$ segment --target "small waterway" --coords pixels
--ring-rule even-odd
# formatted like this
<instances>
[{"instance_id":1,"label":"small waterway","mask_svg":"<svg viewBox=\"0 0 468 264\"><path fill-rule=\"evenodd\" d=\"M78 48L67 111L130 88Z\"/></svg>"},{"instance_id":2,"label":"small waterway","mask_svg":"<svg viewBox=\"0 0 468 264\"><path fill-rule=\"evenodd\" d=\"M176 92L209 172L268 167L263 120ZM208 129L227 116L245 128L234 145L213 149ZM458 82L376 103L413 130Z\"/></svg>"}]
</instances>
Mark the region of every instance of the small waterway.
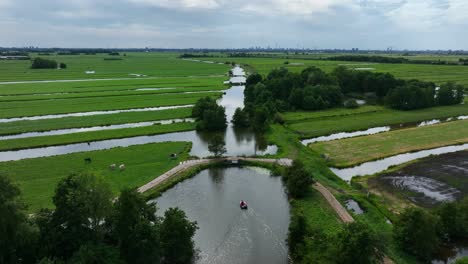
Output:
<instances>
[{"instance_id":1,"label":"small waterway","mask_svg":"<svg viewBox=\"0 0 468 264\"><path fill-rule=\"evenodd\" d=\"M234 86L227 90L224 96L217 102L226 109L226 114L228 123L228 127L224 131L216 132L191 131L170 133L148 136L139 136L127 138L104 140L86 143L80 143L57 146L44 147L0 152L0 161L11 161L32 158L44 157L74 153L108 149L118 147L124 147L162 142L192 142L192 148L189 155L200 157L207 157L212 155L208 149L208 146L214 135L222 135L226 143L226 156L245 156L275 154L278 148L274 145L269 145L263 136L255 133L249 129L235 129L231 123L232 117L237 107L243 107L245 86ZM117 110L113 111L99 111L104 113L119 111L149 111L155 108L146 108L142 109ZM245 74L241 67L236 67L232 70L237 74ZM167 107L164 109L171 109L183 107L192 107L190 106L177 106ZM76 116L81 116L86 113L75 113ZM95 114L98 112L88 112L87 115Z\"/></svg>"},{"instance_id":2,"label":"small waterway","mask_svg":"<svg viewBox=\"0 0 468 264\"><path fill-rule=\"evenodd\" d=\"M12 118L6 118L0 119L0 123L5 123L19 121L44 120L42 119L54 119L66 117L77 117L88 116L101 115L112 114L132 112L138 112L157 111L183 108L194 107L191 103L190 105L165 106L157 107L138 108L130 109L111 110L99 111L80 112L61 114L56 114L36 116L32 116Z\"/></svg>"},{"instance_id":3,"label":"small waterway","mask_svg":"<svg viewBox=\"0 0 468 264\"><path fill-rule=\"evenodd\" d=\"M358 165L354 167L341 169L334 168L330 168L334 173L342 179L346 181L350 181L352 177L359 176L369 175L377 173L386 170L391 166L393 166L405 163L414 160L430 156L431 155L438 155L447 153L451 153L468 149L468 144L462 144L464 145L459 145L442 147L433 149L425 150L414 152L401 154L389 157L374 161L366 162L362 164Z\"/></svg>"},{"instance_id":4,"label":"small waterway","mask_svg":"<svg viewBox=\"0 0 468 264\"><path fill-rule=\"evenodd\" d=\"M468 241L464 240L466 241L458 241L454 244L448 245L444 245L439 251L436 256L432 261L431 264L452 264L456 262L456 260L457 260L464 257L468 257Z\"/></svg>"},{"instance_id":5,"label":"small waterway","mask_svg":"<svg viewBox=\"0 0 468 264\"><path fill-rule=\"evenodd\" d=\"M421 127L433 125L448 122L460 120L464 120L468 119L468 116L459 116L455 117L451 117L443 119L437 119L427 120L419 122L415 122L403 123L398 125L386 126L370 128L366 130L361 130L350 132L341 132L323 136L307 139L301 140L301 143L306 146L313 143L319 142L323 142L348 138L377 134L381 133L400 129L404 128L417 127Z\"/></svg>"},{"instance_id":6,"label":"small waterway","mask_svg":"<svg viewBox=\"0 0 468 264\"><path fill-rule=\"evenodd\" d=\"M96 131L110 130L127 128L148 127L146 126L161 125L184 122L194 122L195 120L191 118L184 119L173 119L163 120L144 122L132 123L112 125L77 128L63 129L54 130L38 132L30 132L12 135L0 136L0 140L4 140L25 138L41 136L63 135L65 134L78 133Z\"/></svg>"},{"instance_id":7,"label":"small waterway","mask_svg":"<svg viewBox=\"0 0 468 264\"><path fill-rule=\"evenodd\" d=\"M165 192L158 198L152 201L157 203L158 210L157 214L162 216L169 207L177 207L183 210L191 221L197 221L199 227L194 238L196 248L200 250L199 258L195 263L219 263L232 264L236 263L255 264L259 263L284 264L288 263L288 252L286 242L289 220L289 205L282 181L280 177L270 176L270 172L266 169L253 167L231 167L227 168L214 168L202 171L193 177L182 182ZM239 200L245 200L248 205L248 210L240 210L239 205Z\"/></svg>"}]
</instances>

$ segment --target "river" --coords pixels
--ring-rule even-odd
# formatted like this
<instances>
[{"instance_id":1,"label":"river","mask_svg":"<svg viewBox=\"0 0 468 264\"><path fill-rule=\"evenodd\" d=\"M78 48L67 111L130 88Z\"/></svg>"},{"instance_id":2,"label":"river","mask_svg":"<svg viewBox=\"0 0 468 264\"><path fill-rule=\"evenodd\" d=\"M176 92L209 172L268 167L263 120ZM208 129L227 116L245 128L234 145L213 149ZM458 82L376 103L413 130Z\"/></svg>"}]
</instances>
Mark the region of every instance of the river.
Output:
<instances>
[{"instance_id":1,"label":"river","mask_svg":"<svg viewBox=\"0 0 468 264\"><path fill-rule=\"evenodd\" d=\"M200 251L197 263L243 263L247 264L268 263L288 263L288 252L286 242L289 220L289 205L282 181L280 177L270 176L270 172L266 169L254 167L230 167L228 168L214 168L202 171L193 177L178 184L153 201L157 203L158 215L163 215L164 211L171 207L178 207L186 212L188 218L192 221L197 221L199 227L194 238L196 248ZM240 210L239 205L239 200L245 200L249 206L247 210Z\"/></svg>"}]
</instances>

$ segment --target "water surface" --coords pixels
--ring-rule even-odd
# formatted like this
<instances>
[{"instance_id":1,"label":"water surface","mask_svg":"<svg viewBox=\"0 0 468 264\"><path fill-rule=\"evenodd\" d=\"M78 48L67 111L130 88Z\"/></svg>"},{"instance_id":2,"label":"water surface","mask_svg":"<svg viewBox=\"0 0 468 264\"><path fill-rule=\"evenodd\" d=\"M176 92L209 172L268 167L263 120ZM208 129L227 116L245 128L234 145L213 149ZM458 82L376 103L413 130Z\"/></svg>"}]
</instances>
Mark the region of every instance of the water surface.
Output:
<instances>
[{"instance_id":1,"label":"water surface","mask_svg":"<svg viewBox=\"0 0 468 264\"><path fill-rule=\"evenodd\" d=\"M200 251L200 258L196 263L223 263L227 264L242 263L248 264L269 263L288 263L288 253L286 241L290 215L288 200L280 177L270 176L269 170L253 167L231 167L229 168L215 168L203 171L195 176L180 183L155 200L158 208L157 215L163 215L164 211L171 207L178 207L183 210L191 221L197 221L199 228L194 237L195 245ZM248 204L248 210L240 210L239 205L239 200L245 200Z\"/></svg>"}]
</instances>

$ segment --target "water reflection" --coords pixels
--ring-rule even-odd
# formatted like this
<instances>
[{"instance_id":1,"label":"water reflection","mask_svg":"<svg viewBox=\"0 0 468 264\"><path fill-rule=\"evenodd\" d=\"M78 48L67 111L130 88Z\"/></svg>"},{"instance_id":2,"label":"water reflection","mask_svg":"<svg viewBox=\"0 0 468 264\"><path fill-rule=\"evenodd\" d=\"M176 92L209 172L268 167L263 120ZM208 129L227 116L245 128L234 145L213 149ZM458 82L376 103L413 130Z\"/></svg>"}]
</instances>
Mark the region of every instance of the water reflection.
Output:
<instances>
[{"instance_id":1,"label":"water reflection","mask_svg":"<svg viewBox=\"0 0 468 264\"><path fill-rule=\"evenodd\" d=\"M163 193L161 197L153 201L157 203L158 210L157 214L162 215L169 207L178 207L186 212L189 219L197 222L200 228L194 237L195 245L200 251L200 258L196 263L244 263L248 264L267 263L288 263L288 258L286 242L289 219L289 203L280 177L270 176L270 172L266 169L246 167L247 168L233 167L229 168L215 168L203 171L192 178L179 183L173 188ZM248 210L239 210L239 200L245 200L249 206Z\"/></svg>"},{"instance_id":2,"label":"water reflection","mask_svg":"<svg viewBox=\"0 0 468 264\"><path fill-rule=\"evenodd\" d=\"M450 153L468 149L468 144L464 144L462 145L450 146L426 150L421 151L402 154L397 155L375 161L367 162L357 166L349 168L340 169L334 168L330 168L334 173L344 180L350 181L352 177L357 176L361 176L374 174L385 170L392 166L402 164L414 160L430 156L431 155L438 155L446 153Z\"/></svg>"}]
</instances>

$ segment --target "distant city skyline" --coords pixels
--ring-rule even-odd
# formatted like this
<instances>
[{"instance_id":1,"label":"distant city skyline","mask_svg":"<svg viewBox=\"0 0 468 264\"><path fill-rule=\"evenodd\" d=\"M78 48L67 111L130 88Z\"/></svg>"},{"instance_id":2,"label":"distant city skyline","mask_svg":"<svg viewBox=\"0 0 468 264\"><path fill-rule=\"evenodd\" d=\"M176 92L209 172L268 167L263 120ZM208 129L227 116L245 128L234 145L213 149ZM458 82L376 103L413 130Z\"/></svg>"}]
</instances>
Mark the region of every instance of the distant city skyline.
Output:
<instances>
[{"instance_id":1,"label":"distant city skyline","mask_svg":"<svg viewBox=\"0 0 468 264\"><path fill-rule=\"evenodd\" d=\"M27 0L0 0L0 47L18 47L33 46L37 47L90 48L227 48L272 47L318 49L349 49L353 48L379 50L390 48L398 50L468 50L468 35L465 30L468 25L468 2L461 0L280 0L253 0L249 1L231 0L72 0L65 1L47 0L36 1Z\"/></svg>"}]
</instances>

